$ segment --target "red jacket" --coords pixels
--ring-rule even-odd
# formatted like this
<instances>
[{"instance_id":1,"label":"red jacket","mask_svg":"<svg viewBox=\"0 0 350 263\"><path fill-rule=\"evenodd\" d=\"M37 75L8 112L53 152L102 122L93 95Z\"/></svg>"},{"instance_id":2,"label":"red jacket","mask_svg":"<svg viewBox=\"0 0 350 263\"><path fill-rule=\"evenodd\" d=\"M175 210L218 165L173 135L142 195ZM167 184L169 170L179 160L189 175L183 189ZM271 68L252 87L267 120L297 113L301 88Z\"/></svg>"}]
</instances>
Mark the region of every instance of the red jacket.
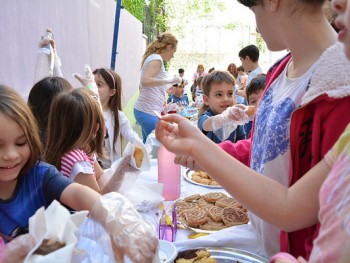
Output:
<instances>
[{"instance_id":1,"label":"red jacket","mask_svg":"<svg viewBox=\"0 0 350 263\"><path fill-rule=\"evenodd\" d=\"M329 48L324 53L319 60L309 86L303 98L301 107L297 108L292 114L290 126L290 138L291 162L289 174L289 187L297 181L309 170L318 163L337 140L350 121L350 74L350 64L343 52L343 45L337 44ZM287 233L281 230L281 251L290 253L296 257L300 255L308 259L313 245L312 241L317 237L319 224L311 227L293 232ZM234 144L225 142L221 143L220 147L233 156L247 165L249 165L251 142L251 138ZM281 61L272 67L268 72L267 76L265 92L282 71L291 57L289 54ZM332 63L332 70L329 69L329 63ZM254 131L254 125L253 123L252 135Z\"/></svg>"}]
</instances>

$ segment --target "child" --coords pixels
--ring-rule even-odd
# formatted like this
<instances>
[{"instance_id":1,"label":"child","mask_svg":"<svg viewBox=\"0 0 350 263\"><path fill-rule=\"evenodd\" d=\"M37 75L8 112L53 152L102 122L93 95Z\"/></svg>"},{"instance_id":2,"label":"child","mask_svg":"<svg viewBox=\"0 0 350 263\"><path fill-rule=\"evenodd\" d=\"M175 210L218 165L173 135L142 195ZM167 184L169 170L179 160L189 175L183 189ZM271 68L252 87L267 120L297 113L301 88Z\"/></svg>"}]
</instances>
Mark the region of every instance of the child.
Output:
<instances>
[{"instance_id":1,"label":"child","mask_svg":"<svg viewBox=\"0 0 350 263\"><path fill-rule=\"evenodd\" d=\"M120 76L115 71L104 68L100 68L93 71L98 89L103 111L107 133L105 137L104 149L107 156L107 158L100 159L103 167L105 169L110 167L112 163L121 158L123 150L123 139L134 144L135 138L139 139L138 135L133 130L128 119L122 111L122 105L121 101L122 93L122 85Z\"/></svg>"},{"instance_id":2,"label":"child","mask_svg":"<svg viewBox=\"0 0 350 263\"><path fill-rule=\"evenodd\" d=\"M53 99L58 93L71 90L73 88L68 81L61 77L46 77L35 84L30 91L27 103L36 119L39 127L40 138L43 145L45 145L47 140L47 131L48 119L51 103Z\"/></svg>"},{"instance_id":3,"label":"child","mask_svg":"<svg viewBox=\"0 0 350 263\"><path fill-rule=\"evenodd\" d=\"M189 104L188 98L187 95L184 95L184 82L183 80L181 84L174 84L173 86L175 89L174 94L170 95L170 96L167 101L167 103L175 103L179 105L180 106L188 106Z\"/></svg>"},{"instance_id":4,"label":"child","mask_svg":"<svg viewBox=\"0 0 350 263\"><path fill-rule=\"evenodd\" d=\"M90 210L91 214L111 235L114 245L118 244L117 237L122 238L122 233L128 226L123 224L118 218L124 215L104 210L103 207L103 197L89 188L73 182L60 174L55 167L41 161L41 145L35 120L29 108L20 95L13 90L4 86L0 86L0 121L7 124L0 126L0 223L0 236L10 241L17 236L28 231L29 218L34 215L37 210L43 206L47 208L55 199L76 210ZM145 262L145 249L152 252L146 252L147 260L151 260L155 253L157 241L152 235L151 229L155 231L145 223L140 225L139 234L151 235L143 244L128 236L129 243L125 245L123 254L133 255L130 250L139 258L138 262ZM135 209L131 207L127 214L130 219L130 213L136 215ZM106 212L104 216L100 211ZM110 210L119 208L116 206ZM115 202L120 201L115 198ZM139 240L140 235L136 235ZM116 192L113 196L117 197Z\"/></svg>"},{"instance_id":5,"label":"child","mask_svg":"<svg viewBox=\"0 0 350 263\"><path fill-rule=\"evenodd\" d=\"M249 84L246 89L246 95L248 103L249 106L253 106L257 107L258 102L260 99L265 88L266 74L261 73L257 75L253 78ZM253 121L254 116L251 117L249 122L244 125L244 128L247 135L250 133Z\"/></svg>"},{"instance_id":6,"label":"child","mask_svg":"<svg viewBox=\"0 0 350 263\"><path fill-rule=\"evenodd\" d=\"M344 113L349 112L350 98L349 79L350 63L344 58L342 45L336 42L336 33L327 20L323 11L324 1L288 0L278 1L278 5L274 5L275 1L269 2L260 0L252 1L240 0L240 2L251 8L257 18L257 26L269 49L273 51L288 49L292 52L286 56L272 67L267 74L265 91L261 98L251 133L251 139L240 141L234 144L228 141L224 142L218 145L231 155L257 172L263 174L287 187L292 185L296 182L309 170L319 162L343 132L350 120L350 115ZM296 231L283 231L250 212L251 228L257 235L252 241L259 240L265 256L270 256L280 251L286 251L296 256L302 255L308 259L313 245L312 241L317 235L317 225ZM189 164L195 169L201 169L200 165L186 156L177 156L176 161L185 165ZM245 250L261 253L258 247L245 246ZM329 74L329 61L332 61L336 69ZM301 43L294 39L303 39Z\"/></svg>"},{"instance_id":7,"label":"child","mask_svg":"<svg viewBox=\"0 0 350 263\"><path fill-rule=\"evenodd\" d=\"M98 156L103 157L104 123L104 119L98 101L92 96L92 92L85 88L79 88L71 91L58 94L53 101L50 112L48 126L48 136L44 154L44 159L61 171L64 176L73 180L78 183L88 186L97 191L103 191L99 187L97 181L103 173L103 172L96 159L95 152Z\"/></svg>"},{"instance_id":8,"label":"child","mask_svg":"<svg viewBox=\"0 0 350 263\"><path fill-rule=\"evenodd\" d=\"M220 114L226 110L227 108L232 106L235 104L233 88L235 84L235 80L231 74L225 71L214 71L203 78L203 99L204 103L199 110L198 115L198 128L209 138L216 143L218 143L224 140L229 140L233 142L246 138L246 135L244 131L243 126L239 125L237 127L228 137L220 139L215 135L213 131L215 127L213 127L213 116Z\"/></svg>"},{"instance_id":9,"label":"child","mask_svg":"<svg viewBox=\"0 0 350 263\"><path fill-rule=\"evenodd\" d=\"M192 94L193 102L192 106L195 107L199 108L203 103L203 93L202 88L203 76L201 76L196 79L196 87L193 89Z\"/></svg>"}]
</instances>

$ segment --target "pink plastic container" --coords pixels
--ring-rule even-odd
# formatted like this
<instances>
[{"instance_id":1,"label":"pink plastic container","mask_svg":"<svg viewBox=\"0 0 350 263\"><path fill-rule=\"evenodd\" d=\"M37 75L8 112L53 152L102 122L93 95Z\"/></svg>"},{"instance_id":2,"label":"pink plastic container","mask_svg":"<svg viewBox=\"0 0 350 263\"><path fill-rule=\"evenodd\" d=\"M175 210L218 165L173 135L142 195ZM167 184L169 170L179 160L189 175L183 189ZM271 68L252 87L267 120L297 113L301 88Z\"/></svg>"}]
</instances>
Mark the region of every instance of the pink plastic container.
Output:
<instances>
[{"instance_id":1,"label":"pink plastic container","mask_svg":"<svg viewBox=\"0 0 350 263\"><path fill-rule=\"evenodd\" d=\"M168 201L176 200L180 197L181 187L181 166L174 163L175 155L167 150L163 145L160 145L158 152L158 182L163 184L163 197Z\"/></svg>"}]
</instances>

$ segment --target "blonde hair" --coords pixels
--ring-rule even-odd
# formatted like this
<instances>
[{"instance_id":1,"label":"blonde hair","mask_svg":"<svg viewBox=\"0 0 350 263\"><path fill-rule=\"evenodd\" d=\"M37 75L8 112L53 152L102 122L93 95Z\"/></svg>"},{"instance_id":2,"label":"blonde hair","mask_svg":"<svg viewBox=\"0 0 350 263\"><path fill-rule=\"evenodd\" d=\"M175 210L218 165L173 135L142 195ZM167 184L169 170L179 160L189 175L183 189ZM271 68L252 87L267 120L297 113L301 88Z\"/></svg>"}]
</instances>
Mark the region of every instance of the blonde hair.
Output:
<instances>
[{"instance_id":1,"label":"blonde hair","mask_svg":"<svg viewBox=\"0 0 350 263\"><path fill-rule=\"evenodd\" d=\"M207 75L203 77L202 85L203 95L207 96L209 99L209 93L210 95L211 88L214 84L218 84L225 83L232 84L232 88L234 88L235 84L235 80L233 76L228 71L224 71L216 70ZM203 103L200 107L198 111L198 117L202 114L208 109L208 105L206 105Z\"/></svg>"},{"instance_id":2,"label":"blonde hair","mask_svg":"<svg viewBox=\"0 0 350 263\"><path fill-rule=\"evenodd\" d=\"M148 46L142 58L141 67L142 67L146 59L152 54L160 54L165 50L168 45L170 45L174 48L178 47L177 46L177 38L172 34L168 32L165 32L158 36L157 40L155 40L149 45Z\"/></svg>"},{"instance_id":3,"label":"blonde hair","mask_svg":"<svg viewBox=\"0 0 350 263\"><path fill-rule=\"evenodd\" d=\"M44 160L60 169L61 169L61 157L65 154L77 148L84 150L88 155L95 151L99 157L103 157L103 151L104 131L105 125L103 115L98 101L93 97L93 93L89 90L85 88L80 88L58 94L54 99L51 106L49 117L47 142L44 153Z\"/></svg>"},{"instance_id":4,"label":"blonde hair","mask_svg":"<svg viewBox=\"0 0 350 263\"><path fill-rule=\"evenodd\" d=\"M19 178L25 174L34 166L37 161L41 159L41 153L42 147L38 129L37 123L30 109L21 96L14 90L4 85L0 85L0 112L14 121L21 127L24 133L29 146L30 152L29 158L27 162L19 173Z\"/></svg>"}]
</instances>

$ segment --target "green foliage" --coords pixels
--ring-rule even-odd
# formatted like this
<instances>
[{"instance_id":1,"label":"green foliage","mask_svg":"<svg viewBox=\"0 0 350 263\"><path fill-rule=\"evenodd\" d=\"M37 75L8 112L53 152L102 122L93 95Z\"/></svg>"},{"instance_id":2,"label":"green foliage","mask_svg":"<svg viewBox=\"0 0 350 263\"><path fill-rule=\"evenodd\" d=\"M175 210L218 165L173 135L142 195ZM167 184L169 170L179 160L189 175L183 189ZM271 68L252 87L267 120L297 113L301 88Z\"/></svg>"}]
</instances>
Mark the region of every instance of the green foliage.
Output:
<instances>
[{"instance_id":1,"label":"green foliage","mask_svg":"<svg viewBox=\"0 0 350 263\"><path fill-rule=\"evenodd\" d=\"M127 11L128 11L139 20L142 21L144 20L144 0L123 0L122 3L122 4Z\"/></svg>"}]
</instances>

